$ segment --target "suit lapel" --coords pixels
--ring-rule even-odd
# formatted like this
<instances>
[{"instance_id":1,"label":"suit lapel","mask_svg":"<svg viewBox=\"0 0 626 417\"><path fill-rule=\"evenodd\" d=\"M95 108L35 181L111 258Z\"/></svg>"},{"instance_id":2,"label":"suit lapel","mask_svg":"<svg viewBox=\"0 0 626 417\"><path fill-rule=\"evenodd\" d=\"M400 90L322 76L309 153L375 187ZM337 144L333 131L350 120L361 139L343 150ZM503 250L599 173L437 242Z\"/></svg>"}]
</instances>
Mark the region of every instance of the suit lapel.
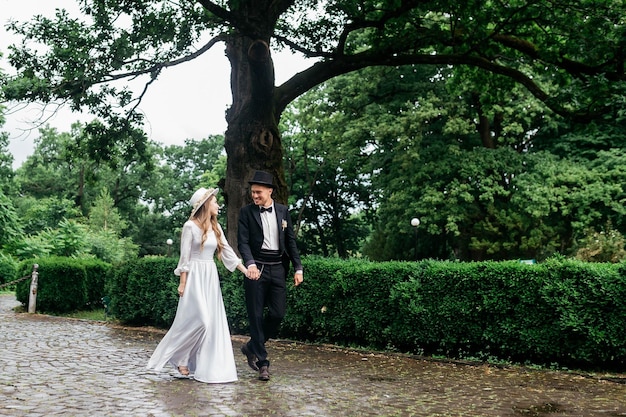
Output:
<instances>
[{"instance_id":1,"label":"suit lapel","mask_svg":"<svg viewBox=\"0 0 626 417\"><path fill-rule=\"evenodd\" d=\"M260 215L260 210L259 206L252 204L251 207L251 214L257 223L261 228L262 230L262 223Z\"/></svg>"},{"instance_id":2,"label":"suit lapel","mask_svg":"<svg viewBox=\"0 0 626 417\"><path fill-rule=\"evenodd\" d=\"M285 248L284 241L284 231L282 228L281 223L282 225L282 220L285 219L285 212L286 210L281 206L276 205L278 204L274 204L274 206L276 210L276 216L277 228L279 239L279 247L281 251Z\"/></svg>"}]
</instances>

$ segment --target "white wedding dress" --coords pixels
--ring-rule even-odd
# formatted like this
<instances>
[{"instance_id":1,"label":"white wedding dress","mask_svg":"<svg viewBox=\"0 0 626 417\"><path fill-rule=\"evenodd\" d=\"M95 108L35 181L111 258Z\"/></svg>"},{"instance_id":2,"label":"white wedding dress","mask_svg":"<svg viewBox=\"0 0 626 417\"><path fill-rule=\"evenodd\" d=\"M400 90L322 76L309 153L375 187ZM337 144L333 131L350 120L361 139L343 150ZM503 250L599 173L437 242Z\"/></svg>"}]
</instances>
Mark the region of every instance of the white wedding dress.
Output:
<instances>
[{"instance_id":1,"label":"white wedding dress","mask_svg":"<svg viewBox=\"0 0 626 417\"><path fill-rule=\"evenodd\" d=\"M160 372L168 362L175 368L179 366L188 366L190 373L195 380L208 383L224 383L236 381L237 375L229 328L225 312L217 268L213 257L217 247L216 235L209 231L203 250L201 249L202 229L190 220L184 224L181 236L181 253L178 265L174 272L178 277L182 271L187 271L187 279L183 295L179 300L175 318L170 328L157 347L149 360L147 368ZM224 246L221 255L221 261L229 271L233 272L241 261L227 242L221 229Z\"/></svg>"}]
</instances>

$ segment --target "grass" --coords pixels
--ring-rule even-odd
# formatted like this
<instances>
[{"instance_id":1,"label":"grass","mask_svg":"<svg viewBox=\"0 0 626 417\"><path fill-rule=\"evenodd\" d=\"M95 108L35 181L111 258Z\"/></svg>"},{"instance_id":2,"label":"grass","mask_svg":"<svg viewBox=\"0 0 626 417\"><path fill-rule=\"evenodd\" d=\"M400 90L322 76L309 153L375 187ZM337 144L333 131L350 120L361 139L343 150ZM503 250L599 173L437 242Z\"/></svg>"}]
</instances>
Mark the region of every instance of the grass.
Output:
<instances>
[{"instance_id":1,"label":"grass","mask_svg":"<svg viewBox=\"0 0 626 417\"><path fill-rule=\"evenodd\" d=\"M109 317L105 315L105 311L102 307L102 309L98 309L85 311L79 311L60 315L60 316L80 319L89 320L106 321Z\"/></svg>"}]
</instances>

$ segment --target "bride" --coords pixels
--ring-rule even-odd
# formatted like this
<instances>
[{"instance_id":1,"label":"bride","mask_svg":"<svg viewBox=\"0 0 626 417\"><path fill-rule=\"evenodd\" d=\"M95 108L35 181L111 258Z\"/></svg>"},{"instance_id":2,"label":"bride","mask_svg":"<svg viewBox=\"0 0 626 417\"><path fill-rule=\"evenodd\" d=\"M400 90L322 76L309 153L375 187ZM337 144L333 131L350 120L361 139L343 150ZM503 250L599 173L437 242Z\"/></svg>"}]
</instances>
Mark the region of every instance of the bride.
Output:
<instances>
[{"instance_id":1,"label":"bride","mask_svg":"<svg viewBox=\"0 0 626 417\"><path fill-rule=\"evenodd\" d=\"M237 375L229 329L224 307L217 268L214 259L215 254L229 271L237 269L247 275L247 270L228 243L221 227L217 221L219 206L216 199L217 189L201 188L195 192L190 200L192 209L189 220L184 223L182 231L179 261L174 273L181 278L178 290L179 300L175 318L169 330L157 346L146 367L160 372L167 363L174 366L182 376L188 376L202 382L211 383L224 383L236 381Z\"/></svg>"}]
</instances>

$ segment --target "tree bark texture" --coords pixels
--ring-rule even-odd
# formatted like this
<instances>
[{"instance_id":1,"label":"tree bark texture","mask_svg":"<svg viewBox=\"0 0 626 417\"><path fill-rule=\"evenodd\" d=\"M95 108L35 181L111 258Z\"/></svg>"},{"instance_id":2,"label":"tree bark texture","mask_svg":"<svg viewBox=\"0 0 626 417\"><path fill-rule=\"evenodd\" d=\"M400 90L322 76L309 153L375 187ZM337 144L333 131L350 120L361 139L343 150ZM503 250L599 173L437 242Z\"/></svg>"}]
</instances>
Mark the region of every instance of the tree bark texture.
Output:
<instances>
[{"instance_id":1,"label":"tree bark texture","mask_svg":"<svg viewBox=\"0 0 626 417\"><path fill-rule=\"evenodd\" d=\"M234 102L226 115L228 125L225 135L225 147L227 154L227 170L224 186L224 198L227 205L227 237L230 244L236 249L236 232L239 208L251 202L248 181L257 169L272 173L277 188L273 194L276 201L286 203L286 188L284 183L283 152L278 126L278 116L275 111L274 88L275 77L273 63L268 41L261 39L252 39L244 35L233 35L226 44L226 54L231 64L231 88Z\"/></svg>"}]
</instances>

